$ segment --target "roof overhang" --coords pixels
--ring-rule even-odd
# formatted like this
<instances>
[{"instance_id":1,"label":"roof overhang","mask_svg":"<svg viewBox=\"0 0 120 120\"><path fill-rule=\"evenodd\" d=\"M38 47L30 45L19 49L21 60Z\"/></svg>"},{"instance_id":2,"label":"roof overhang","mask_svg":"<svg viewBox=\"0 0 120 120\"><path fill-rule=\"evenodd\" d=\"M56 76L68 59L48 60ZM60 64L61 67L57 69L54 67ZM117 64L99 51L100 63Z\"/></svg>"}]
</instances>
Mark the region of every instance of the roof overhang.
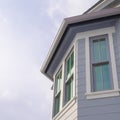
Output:
<instances>
[{"instance_id":1,"label":"roof overhang","mask_svg":"<svg viewBox=\"0 0 120 120\"><path fill-rule=\"evenodd\" d=\"M67 18L64 19L60 27L56 36L52 45L46 58L42 66L41 71L41 72L51 80L52 80L54 79L50 77L48 73L47 75L47 71L49 66L50 65L56 51L59 45L59 43L63 40L61 39L64 33L67 28L68 27L73 24L79 23L88 22L92 20L101 19L99 18L104 18L112 16L120 15L120 8L111 8L113 9L108 9L99 11L97 12L86 14L81 15Z\"/></svg>"},{"instance_id":2,"label":"roof overhang","mask_svg":"<svg viewBox=\"0 0 120 120\"><path fill-rule=\"evenodd\" d=\"M105 8L107 8L105 7L112 3L116 1L117 0L99 0L98 2L91 7L86 11L82 14L85 14L93 12L99 11Z\"/></svg>"}]
</instances>

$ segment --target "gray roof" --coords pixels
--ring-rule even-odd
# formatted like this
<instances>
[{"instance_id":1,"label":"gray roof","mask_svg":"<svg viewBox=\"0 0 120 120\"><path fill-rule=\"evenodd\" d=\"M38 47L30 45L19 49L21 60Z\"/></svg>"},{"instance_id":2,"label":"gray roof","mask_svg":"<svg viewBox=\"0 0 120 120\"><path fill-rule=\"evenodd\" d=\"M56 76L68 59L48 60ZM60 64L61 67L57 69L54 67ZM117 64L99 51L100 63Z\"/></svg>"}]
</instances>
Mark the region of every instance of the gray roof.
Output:
<instances>
[{"instance_id":1,"label":"gray roof","mask_svg":"<svg viewBox=\"0 0 120 120\"><path fill-rule=\"evenodd\" d=\"M120 15L120 8L111 8L113 9L100 10L102 11L92 13L86 14L81 15L67 18L64 19L55 38L50 50L44 63L41 69L41 72L45 75L50 79L52 80L52 79L47 73L48 68L51 63L51 62L54 57L54 56L59 44L62 40L63 39L61 39L64 33L68 26L78 23L88 22L92 20L96 20L102 18L110 17L111 16Z\"/></svg>"}]
</instances>

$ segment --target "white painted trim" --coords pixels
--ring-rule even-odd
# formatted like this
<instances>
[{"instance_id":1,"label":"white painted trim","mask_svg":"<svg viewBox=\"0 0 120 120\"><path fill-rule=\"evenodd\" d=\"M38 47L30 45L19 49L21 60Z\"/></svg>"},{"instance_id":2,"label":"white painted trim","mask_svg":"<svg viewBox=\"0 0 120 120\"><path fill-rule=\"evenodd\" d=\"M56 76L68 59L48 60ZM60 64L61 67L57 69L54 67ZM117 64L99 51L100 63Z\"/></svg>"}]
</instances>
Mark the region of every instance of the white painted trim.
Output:
<instances>
[{"instance_id":1,"label":"white painted trim","mask_svg":"<svg viewBox=\"0 0 120 120\"><path fill-rule=\"evenodd\" d=\"M74 48L75 53L74 51L75 57L74 55L75 59L74 57L75 62L75 66L73 67L75 67L75 71L74 80L75 78L74 83L74 95L77 96L79 95L77 95L78 91L78 41L75 41ZM74 40L75 40L75 39L74 38Z\"/></svg>"},{"instance_id":2,"label":"white painted trim","mask_svg":"<svg viewBox=\"0 0 120 120\"><path fill-rule=\"evenodd\" d=\"M89 11L86 13L89 13L99 11L103 9L115 0L105 0L93 8Z\"/></svg>"},{"instance_id":3,"label":"white painted trim","mask_svg":"<svg viewBox=\"0 0 120 120\"><path fill-rule=\"evenodd\" d=\"M114 86L114 90L115 88L116 90L120 87L118 87L118 83L117 72L116 67L115 54L114 55L115 51L114 53L113 39L112 34L109 33L108 36L109 43L110 51L111 62L112 70L113 79L114 83L113 81Z\"/></svg>"},{"instance_id":4,"label":"white painted trim","mask_svg":"<svg viewBox=\"0 0 120 120\"><path fill-rule=\"evenodd\" d=\"M75 37L76 40L83 39L85 39L87 36L89 38L90 37L102 35L110 33L111 34L115 32L115 28L113 27L109 27L105 28L92 30L85 32L77 33Z\"/></svg>"},{"instance_id":5,"label":"white painted trim","mask_svg":"<svg viewBox=\"0 0 120 120\"><path fill-rule=\"evenodd\" d=\"M85 53L86 67L86 92L89 93L91 92L91 86L90 83L91 85L90 80L90 60L89 47L89 38L87 36L85 39Z\"/></svg>"},{"instance_id":6,"label":"white painted trim","mask_svg":"<svg viewBox=\"0 0 120 120\"><path fill-rule=\"evenodd\" d=\"M52 120L56 120L61 118L67 111L73 107L73 105L77 104L76 103L76 99L78 99L74 96L63 108L57 115L56 113L56 117L55 115Z\"/></svg>"},{"instance_id":7,"label":"white painted trim","mask_svg":"<svg viewBox=\"0 0 120 120\"><path fill-rule=\"evenodd\" d=\"M60 90L56 95L55 91L56 87L55 89L55 84L56 76L59 72L63 70L61 65L58 70L58 72L57 70L53 77L54 78L54 82L53 85L54 83L53 96L53 103L52 107L53 105L52 112L52 116L54 116L54 111L55 113L54 109L55 105L55 100L56 96L60 93L60 112L62 108L62 94L63 92L62 87L63 75L61 81L60 82ZM57 112L56 116L58 114ZM63 72L61 73L63 74Z\"/></svg>"},{"instance_id":8,"label":"white painted trim","mask_svg":"<svg viewBox=\"0 0 120 120\"><path fill-rule=\"evenodd\" d=\"M54 85L55 83L55 77L58 72L61 68L62 66L62 74L61 89L61 96L60 103L61 103L60 107L60 111L54 116L53 115L53 120L55 120L58 116L62 116L60 115L66 112L65 111L69 108L73 106L73 103L74 105L76 101L74 100L76 99L75 94L76 96L75 91L76 93L75 88L75 83L76 79L75 81L76 74L75 73L76 73L75 68L76 62L75 64L76 60L76 58L75 54L76 56L75 51L75 39L74 39L67 51L64 56L60 63L55 71L53 75L54 81ZM73 67L74 73L73 71L74 75L73 86L73 96L70 101L69 101L65 104L64 105L65 101L64 97L65 95L65 90L64 92L65 84L65 63L66 59L70 56L68 55L72 53L70 52L74 52L74 69ZM53 100L53 114L54 112L54 104L55 104ZM53 99L54 101L54 96Z\"/></svg>"},{"instance_id":9,"label":"white painted trim","mask_svg":"<svg viewBox=\"0 0 120 120\"><path fill-rule=\"evenodd\" d=\"M66 78L64 77L65 75L65 71L64 73L65 67L65 62L63 62L62 67L63 65L62 69L63 73L62 71L62 79L63 77L62 82L62 88L61 97L61 101L62 105L61 103L62 107L61 105L61 111L64 105L64 98L65 92L64 93L65 81L64 79Z\"/></svg>"},{"instance_id":10,"label":"white painted trim","mask_svg":"<svg viewBox=\"0 0 120 120\"><path fill-rule=\"evenodd\" d=\"M115 59L114 50L113 41L112 34L115 33L115 28L113 27L108 27L106 28L98 29L89 31L76 34L75 38L76 40L85 39L85 57L86 63L85 61L86 67L86 94L85 94L87 99L101 98L104 97L116 96L120 95L119 92L118 81L116 67L116 63ZM91 80L90 71L90 54L89 50L90 52L89 45L89 37L92 37L102 35L106 35L104 34L108 34L109 45L110 49L110 55L112 67L113 81L113 86L114 86L113 90L102 91L98 92L92 92L91 89L91 83L90 78Z\"/></svg>"},{"instance_id":11,"label":"white painted trim","mask_svg":"<svg viewBox=\"0 0 120 120\"><path fill-rule=\"evenodd\" d=\"M119 96L120 94L120 90L119 89L117 90L113 90L101 91L97 92L87 93L85 94L87 99L91 99L102 98L108 97Z\"/></svg>"}]
</instances>

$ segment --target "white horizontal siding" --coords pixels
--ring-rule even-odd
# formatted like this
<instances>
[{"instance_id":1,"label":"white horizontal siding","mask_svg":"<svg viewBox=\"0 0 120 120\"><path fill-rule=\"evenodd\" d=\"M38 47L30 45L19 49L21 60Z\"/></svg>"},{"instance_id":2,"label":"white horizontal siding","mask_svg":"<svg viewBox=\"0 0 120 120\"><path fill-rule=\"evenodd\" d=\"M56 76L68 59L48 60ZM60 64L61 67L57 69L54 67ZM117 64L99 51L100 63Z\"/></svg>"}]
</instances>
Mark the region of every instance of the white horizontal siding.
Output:
<instances>
[{"instance_id":1,"label":"white horizontal siding","mask_svg":"<svg viewBox=\"0 0 120 120\"><path fill-rule=\"evenodd\" d=\"M64 109L63 107L63 111L62 111L54 118L52 119L55 120L77 120L77 103L73 104L74 103L70 103L74 105L70 105L66 108Z\"/></svg>"}]
</instances>

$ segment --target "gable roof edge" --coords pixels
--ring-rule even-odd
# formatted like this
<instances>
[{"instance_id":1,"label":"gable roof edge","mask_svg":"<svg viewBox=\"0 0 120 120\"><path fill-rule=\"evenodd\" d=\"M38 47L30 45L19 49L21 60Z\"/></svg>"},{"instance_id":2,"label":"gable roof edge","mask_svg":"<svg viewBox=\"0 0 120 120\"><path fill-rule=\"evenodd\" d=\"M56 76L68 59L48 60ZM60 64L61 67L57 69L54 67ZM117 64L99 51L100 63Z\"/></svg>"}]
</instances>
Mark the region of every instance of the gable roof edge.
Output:
<instances>
[{"instance_id":1,"label":"gable roof edge","mask_svg":"<svg viewBox=\"0 0 120 120\"><path fill-rule=\"evenodd\" d=\"M108 9L99 11L97 12L86 14L81 15L67 18L64 19L57 33L57 35L56 35L51 47L45 60L41 68L41 72L50 79L52 80L53 79L48 76L50 75L47 75L46 70L48 66L49 65L51 60L53 56L55 51L57 48L62 36L63 35L65 31L68 26L68 25L76 23L84 22L97 19L103 18L115 15L120 15L120 8L111 8L113 9Z\"/></svg>"}]
</instances>

